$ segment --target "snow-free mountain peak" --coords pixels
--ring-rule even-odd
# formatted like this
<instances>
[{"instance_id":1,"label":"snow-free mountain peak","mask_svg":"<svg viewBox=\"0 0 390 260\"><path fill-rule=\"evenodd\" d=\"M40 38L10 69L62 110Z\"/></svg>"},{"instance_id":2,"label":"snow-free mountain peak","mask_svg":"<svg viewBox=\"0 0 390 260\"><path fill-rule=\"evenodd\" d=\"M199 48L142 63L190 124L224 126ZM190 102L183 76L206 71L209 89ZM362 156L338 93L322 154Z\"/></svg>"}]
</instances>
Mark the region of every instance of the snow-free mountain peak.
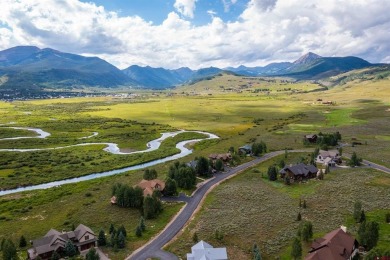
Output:
<instances>
[{"instance_id":1,"label":"snow-free mountain peak","mask_svg":"<svg viewBox=\"0 0 390 260\"><path fill-rule=\"evenodd\" d=\"M306 64L310 63L315 60L321 58L322 58L322 57L314 53L310 52L302 56L297 60L292 63L296 65L301 64Z\"/></svg>"}]
</instances>

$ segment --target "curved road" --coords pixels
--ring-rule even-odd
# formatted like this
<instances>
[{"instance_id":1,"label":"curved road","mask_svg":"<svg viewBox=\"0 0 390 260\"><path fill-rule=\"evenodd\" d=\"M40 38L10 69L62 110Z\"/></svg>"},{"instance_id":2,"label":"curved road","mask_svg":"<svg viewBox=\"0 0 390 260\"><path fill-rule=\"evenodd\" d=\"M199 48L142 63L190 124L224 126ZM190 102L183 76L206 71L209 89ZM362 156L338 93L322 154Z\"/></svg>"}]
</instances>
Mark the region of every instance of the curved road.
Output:
<instances>
[{"instance_id":1,"label":"curved road","mask_svg":"<svg viewBox=\"0 0 390 260\"><path fill-rule=\"evenodd\" d=\"M218 174L212 179L196 190L192 197L181 211L176 217L158 236L143 247L137 250L126 259L142 260L154 257L164 260L168 260L179 259L174 255L160 249L175 237L178 232L184 227L194 213L201 201L208 191L212 189L213 186L235 175L240 172L276 156L284 153L284 151L276 151L264 155L251 161L238 166L225 173Z\"/></svg>"},{"instance_id":2,"label":"curved road","mask_svg":"<svg viewBox=\"0 0 390 260\"><path fill-rule=\"evenodd\" d=\"M225 173L218 174L212 179L196 190L191 198L186 201L187 203L178 214L166 227L163 231L145 245L132 253L126 260L144 260L150 258L158 258L162 260L175 260L179 258L176 255L162 250L161 248L173 239L181 230L195 213L199 205L206 194L213 189L214 186L231 177L247 169L278 155L284 154L285 151L276 151L268 153L261 157L238 166ZM386 167L365 160L362 162L370 167L390 174L390 169ZM310 150L291 150L288 152L306 152Z\"/></svg>"}]
</instances>

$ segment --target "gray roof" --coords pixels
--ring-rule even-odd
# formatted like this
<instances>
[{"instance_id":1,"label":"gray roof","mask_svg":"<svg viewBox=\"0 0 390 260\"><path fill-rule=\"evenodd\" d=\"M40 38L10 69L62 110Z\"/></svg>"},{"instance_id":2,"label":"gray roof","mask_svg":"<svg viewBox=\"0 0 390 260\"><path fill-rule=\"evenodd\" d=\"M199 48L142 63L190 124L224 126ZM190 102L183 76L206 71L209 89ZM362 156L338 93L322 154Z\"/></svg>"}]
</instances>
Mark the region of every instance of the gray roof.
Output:
<instances>
[{"instance_id":1,"label":"gray roof","mask_svg":"<svg viewBox=\"0 0 390 260\"><path fill-rule=\"evenodd\" d=\"M323 150L320 150L319 152L319 156L320 155L324 158L330 157L331 158L335 158L339 156L339 152L336 150L331 150L327 151Z\"/></svg>"},{"instance_id":2,"label":"gray roof","mask_svg":"<svg viewBox=\"0 0 390 260\"><path fill-rule=\"evenodd\" d=\"M83 235L88 232L89 233L93 234L94 235L93 231L88 227L82 224L81 224L75 229L74 233L78 241L79 240L80 240Z\"/></svg>"},{"instance_id":3,"label":"gray roof","mask_svg":"<svg viewBox=\"0 0 390 260\"><path fill-rule=\"evenodd\" d=\"M79 244L76 242L81 239L87 232L94 236L89 240L85 242L88 243L96 240L95 236L92 230L88 227L84 225L80 224L74 231L64 232L60 232L54 229L50 229L47 234L43 237L32 241L33 248L29 250L29 254L34 251L37 255L57 250L60 247L64 247L66 241L76 239L75 244Z\"/></svg>"},{"instance_id":4,"label":"gray roof","mask_svg":"<svg viewBox=\"0 0 390 260\"><path fill-rule=\"evenodd\" d=\"M299 163L299 164L291 166L287 166L283 168L280 172L281 174L285 174L287 171L287 170L291 172L295 175L302 175L306 176L310 173L317 173L318 171L317 167L313 165L306 165L303 163Z\"/></svg>"},{"instance_id":5,"label":"gray roof","mask_svg":"<svg viewBox=\"0 0 390 260\"><path fill-rule=\"evenodd\" d=\"M202 240L195 245L191 248L192 252L188 254L187 255L187 260L228 260L226 248L214 248L209 244L205 242Z\"/></svg>"},{"instance_id":6,"label":"gray roof","mask_svg":"<svg viewBox=\"0 0 390 260\"><path fill-rule=\"evenodd\" d=\"M252 150L252 145L251 144L247 144L241 147L239 147L239 149L250 150Z\"/></svg>"}]
</instances>

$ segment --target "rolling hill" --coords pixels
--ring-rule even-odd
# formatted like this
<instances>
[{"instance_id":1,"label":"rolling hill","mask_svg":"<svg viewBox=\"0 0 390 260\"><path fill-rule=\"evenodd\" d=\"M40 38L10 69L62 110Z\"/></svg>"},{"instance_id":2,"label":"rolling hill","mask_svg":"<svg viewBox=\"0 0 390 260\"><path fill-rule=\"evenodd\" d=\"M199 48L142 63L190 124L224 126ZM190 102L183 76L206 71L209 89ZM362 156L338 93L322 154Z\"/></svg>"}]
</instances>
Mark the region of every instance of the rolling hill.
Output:
<instances>
[{"instance_id":1,"label":"rolling hill","mask_svg":"<svg viewBox=\"0 0 390 260\"><path fill-rule=\"evenodd\" d=\"M221 69L213 67L208 68L204 68L197 70L192 70L186 67L183 67L178 69L172 70L161 68L153 68L149 66L144 67L133 65L123 70L124 74L134 81L138 82L142 86L155 89L168 88L172 87L186 83L193 83L207 78L223 72Z\"/></svg>"},{"instance_id":2,"label":"rolling hill","mask_svg":"<svg viewBox=\"0 0 390 260\"><path fill-rule=\"evenodd\" d=\"M6 77L8 80L1 85L1 89L19 89L40 88L64 88L86 86L95 86L110 87L128 84L137 84L124 75L119 69L102 59L95 57L85 57L80 55L70 54L47 48L41 49L31 46L20 46L9 49L0 52L0 76Z\"/></svg>"}]
</instances>

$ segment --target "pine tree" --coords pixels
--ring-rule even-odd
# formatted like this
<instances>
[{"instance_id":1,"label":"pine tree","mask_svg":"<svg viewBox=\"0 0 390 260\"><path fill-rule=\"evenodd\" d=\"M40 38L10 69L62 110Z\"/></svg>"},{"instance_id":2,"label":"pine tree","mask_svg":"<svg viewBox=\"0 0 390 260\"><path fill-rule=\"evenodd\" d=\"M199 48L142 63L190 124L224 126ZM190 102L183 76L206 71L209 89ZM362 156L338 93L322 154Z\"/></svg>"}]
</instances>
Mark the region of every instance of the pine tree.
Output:
<instances>
[{"instance_id":1,"label":"pine tree","mask_svg":"<svg viewBox=\"0 0 390 260\"><path fill-rule=\"evenodd\" d=\"M72 257L76 255L77 253L77 251L75 247L71 241L69 240L68 240L65 245L64 251L65 249L65 254L70 257Z\"/></svg>"},{"instance_id":2,"label":"pine tree","mask_svg":"<svg viewBox=\"0 0 390 260\"><path fill-rule=\"evenodd\" d=\"M123 224L118 230L117 232L120 233L120 232L125 236L123 237L127 237L127 233L125 228Z\"/></svg>"},{"instance_id":3,"label":"pine tree","mask_svg":"<svg viewBox=\"0 0 390 260\"><path fill-rule=\"evenodd\" d=\"M277 170L275 166L276 165L271 165L273 166L269 166L267 173L270 181L276 181L277 177Z\"/></svg>"},{"instance_id":4,"label":"pine tree","mask_svg":"<svg viewBox=\"0 0 390 260\"><path fill-rule=\"evenodd\" d=\"M256 243L253 246L252 250L253 254L253 259L256 260L260 260L262 259L261 256L260 250Z\"/></svg>"},{"instance_id":5,"label":"pine tree","mask_svg":"<svg viewBox=\"0 0 390 260\"><path fill-rule=\"evenodd\" d=\"M114 233L111 233L110 243L113 248L117 247L117 237L118 237L116 233L112 232Z\"/></svg>"},{"instance_id":6,"label":"pine tree","mask_svg":"<svg viewBox=\"0 0 390 260\"><path fill-rule=\"evenodd\" d=\"M118 248L124 248L126 243L126 239L124 234L121 232L119 232L118 238L117 242Z\"/></svg>"},{"instance_id":7,"label":"pine tree","mask_svg":"<svg viewBox=\"0 0 390 260\"><path fill-rule=\"evenodd\" d=\"M301 213L299 212L297 216L297 221L301 221L302 217L301 218Z\"/></svg>"},{"instance_id":8,"label":"pine tree","mask_svg":"<svg viewBox=\"0 0 390 260\"><path fill-rule=\"evenodd\" d=\"M301 241L296 237L295 237L292 244L292 248L291 255L293 258L294 259L300 259L302 255L302 248Z\"/></svg>"},{"instance_id":9,"label":"pine tree","mask_svg":"<svg viewBox=\"0 0 390 260\"><path fill-rule=\"evenodd\" d=\"M306 204L306 200L303 200L303 208L306 209L307 205Z\"/></svg>"},{"instance_id":10,"label":"pine tree","mask_svg":"<svg viewBox=\"0 0 390 260\"><path fill-rule=\"evenodd\" d=\"M22 235L20 238L19 243L19 247L22 248L26 246L27 244L25 237Z\"/></svg>"},{"instance_id":11,"label":"pine tree","mask_svg":"<svg viewBox=\"0 0 390 260\"><path fill-rule=\"evenodd\" d=\"M141 229L142 232L146 230L146 227L145 222L143 217L141 216L139 225Z\"/></svg>"},{"instance_id":12,"label":"pine tree","mask_svg":"<svg viewBox=\"0 0 390 260\"><path fill-rule=\"evenodd\" d=\"M137 237L141 237L142 235L142 227L141 229L140 225L138 225L135 231L135 233Z\"/></svg>"},{"instance_id":13,"label":"pine tree","mask_svg":"<svg viewBox=\"0 0 390 260\"><path fill-rule=\"evenodd\" d=\"M194 232L192 238L193 243L195 243L199 242L199 238L198 237L197 232Z\"/></svg>"},{"instance_id":14,"label":"pine tree","mask_svg":"<svg viewBox=\"0 0 390 260\"><path fill-rule=\"evenodd\" d=\"M105 246L107 243L106 236L104 230L102 230L104 229L100 230L98 237L98 246Z\"/></svg>"},{"instance_id":15,"label":"pine tree","mask_svg":"<svg viewBox=\"0 0 390 260\"><path fill-rule=\"evenodd\" d=\"M303 241L308 242L313 236L313 227L311 222L307 221L305 221L301 227L300 231L301 237Z\"/></svg>"},{"instance_id":16,"label":"pine tree","mask_svg":"<svg viewBox=\"0 0 390 260\"><path fill-rule=\"evenodd\" d=\"M3 260L15 260L17 259L17 255L16 248L14 244L10 239L6 239L3 244L2 246L3 256Z\"/></svg>"}]
</instances>

